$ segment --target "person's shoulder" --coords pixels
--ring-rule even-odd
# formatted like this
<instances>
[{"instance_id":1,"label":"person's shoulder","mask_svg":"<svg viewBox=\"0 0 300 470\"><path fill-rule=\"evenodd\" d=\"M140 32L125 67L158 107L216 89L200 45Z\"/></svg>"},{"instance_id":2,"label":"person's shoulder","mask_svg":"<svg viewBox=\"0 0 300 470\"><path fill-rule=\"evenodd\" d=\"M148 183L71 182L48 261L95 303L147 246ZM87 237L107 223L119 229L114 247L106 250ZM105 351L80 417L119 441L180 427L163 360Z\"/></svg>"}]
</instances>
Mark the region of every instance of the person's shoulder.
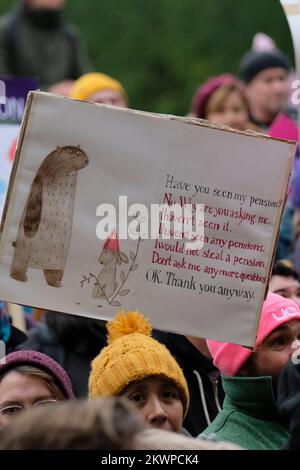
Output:
<instances>
[{"instance_id":1,"label":"person's shoulder","mask_svg":"<svg viewBox=\"0 0 300 470\"><path fill-rule=\"evenodd\" d=\"M230 422L230 417L232 413L232 412L224 410L220 410L215 419L212 422L198 437L201 438L201 437L206 438L210 438L210 436L214 436L217 440L220 433L221 433L225 426L229 424Z\"/></svg>"},{"instance_id":2,"label":"person's shoulder","mask_svg":"<svg viewBox=\"0 0 300 470\"><path fill-rule=\"evenodd\" d=\"M246 432L246 427L249 431L249 429L255 430L260 420L243 412L242 410L236 409L225 409L227 408L221 410L213 421L203 433L204 436L207 436L212 433L218 435L223 439L225 439L229 436L235 435L238 436L242 433Z\"/></svg>"},{"instance_id":3,"label":"person's shoulder","mask_svg":"<svg viewBox=\"0 0 300 470\"><path fill-rule=\"evenodd\" d=\"M220 441L231 442L243 448L249 448L249 429L253 430L250 422L250 429L248 424L247 416L237 410L228 411L226 410L221 410L215 419L204 432L199 435L198 438ZM259 425L256 421L256 427Z\"/></svg>"}]
</instances>

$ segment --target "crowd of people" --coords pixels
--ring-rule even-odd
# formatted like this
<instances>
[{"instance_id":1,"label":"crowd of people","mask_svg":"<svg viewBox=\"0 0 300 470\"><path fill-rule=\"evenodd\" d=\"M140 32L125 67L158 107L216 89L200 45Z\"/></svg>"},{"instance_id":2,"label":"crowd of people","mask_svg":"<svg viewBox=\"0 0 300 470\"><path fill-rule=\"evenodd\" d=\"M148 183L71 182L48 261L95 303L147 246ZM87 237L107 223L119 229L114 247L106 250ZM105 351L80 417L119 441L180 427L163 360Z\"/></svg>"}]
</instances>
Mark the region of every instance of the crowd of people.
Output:
<instances>
[{"instance_id":1,"label":"crowd of people","mask_svg":"<svg viewBox=\"0 0 300 470\"><path fill-rule=\"evenodd\" d=\"M119 312L114 319L108 322L62 313L46 311L27 322L27 332L15 326L6 303L0 303L0 340L5 346L6 355L0 360L0 449L136 449L233 449L300 449L300 229L300 181L299 156L297 152L287 201L283 216L273 269L269 280L268 293L264 302L254 348L155 330L144 315L138 312ZM101 71L94 71L75 28L65 21L63 14L64 0L22 0L16 9L0 18L0 75L36 77L43 89L72 98L123 107L129 107L129 98L122 83ZM245 53L236 76L227 73L207 79L195 92L186 114L192 119L203 119L241 131L250 130L282 138L291 138L297 131L297 107L291 102L291 62L269 37L259 34L255 38L251 50ZM289 124L283 128L276 124L283 116Z\"/></svg>"}]
</instances>

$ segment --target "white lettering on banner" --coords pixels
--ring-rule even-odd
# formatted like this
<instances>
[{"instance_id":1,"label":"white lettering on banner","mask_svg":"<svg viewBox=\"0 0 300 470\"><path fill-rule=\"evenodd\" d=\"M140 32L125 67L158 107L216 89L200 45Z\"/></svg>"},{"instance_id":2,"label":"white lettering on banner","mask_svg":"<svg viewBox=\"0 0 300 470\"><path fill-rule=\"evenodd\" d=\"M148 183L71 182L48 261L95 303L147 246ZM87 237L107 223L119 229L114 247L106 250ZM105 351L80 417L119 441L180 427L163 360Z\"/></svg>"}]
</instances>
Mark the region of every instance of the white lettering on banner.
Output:
<instances>
[{"instance_id":1,"label":"white lettering on banner","mask_svg":"<svg viewBox=\"0 0 300 470\"><path fill-rule=\"evenodd\" d=\"M6 105L2 108L0 108L0 121L14 121L21 122L24 111L25 105L25 101L23 97L18 98L14 97L6 98L6 96L3 97L1 102L1 89L0 92L0 104Z\"/></svg>"},{"instance_id":2,"label":"white lettering on banner","mask_svg":"<svg viewBox=\"0 0 300 470\"><path fill-rule=\"evenodd\" d=\"M0 80L0 105L5 105L6 103L6 86L4 81Z\"/></svg>"}]
</instances>

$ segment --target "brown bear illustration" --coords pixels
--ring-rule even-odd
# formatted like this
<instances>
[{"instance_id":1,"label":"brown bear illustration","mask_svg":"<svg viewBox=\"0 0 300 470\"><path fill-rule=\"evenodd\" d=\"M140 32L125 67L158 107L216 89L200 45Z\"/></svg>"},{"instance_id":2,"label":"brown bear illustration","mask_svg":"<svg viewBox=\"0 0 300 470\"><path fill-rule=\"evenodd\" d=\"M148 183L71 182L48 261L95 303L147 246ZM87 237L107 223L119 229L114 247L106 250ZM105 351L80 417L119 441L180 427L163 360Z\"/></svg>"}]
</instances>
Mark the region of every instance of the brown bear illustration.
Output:
<instances>
[{"instance_id":1,"label":"brown bear illustration","mask_svg":"<svg viewBox=\"0 0 300 470\"><path fill-rule=\"evenodd\" d=\"M32 183L19 226L16 242L13 243L14 253L9 276L18 281L27 282L27 277L26 273L29 267L43 270L48 285L55 287L60 287L68 254L71 236L75 195L76 191L77 171L87 166L89 160L85 152L78 146L65 146L58 147L45 158L38 171Z\"/></svg>"}]
</instances>

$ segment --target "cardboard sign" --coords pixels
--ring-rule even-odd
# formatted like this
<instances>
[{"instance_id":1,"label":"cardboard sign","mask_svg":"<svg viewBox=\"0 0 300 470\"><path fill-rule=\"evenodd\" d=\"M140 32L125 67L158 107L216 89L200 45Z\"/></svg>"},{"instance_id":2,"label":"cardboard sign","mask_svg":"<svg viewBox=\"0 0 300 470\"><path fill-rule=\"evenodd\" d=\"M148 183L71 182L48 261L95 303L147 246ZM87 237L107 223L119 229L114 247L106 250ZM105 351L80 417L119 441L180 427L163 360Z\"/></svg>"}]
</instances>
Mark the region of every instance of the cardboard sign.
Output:
<instances>
[{"instance_id":1,"label":"cardboard sign","mask_svg":"<svg viewBox=\"0 0 300 470\"><path fill-rule=\"evenodd\" d=\"M249 345L254 343L296 145L251 132L242 132L189 119L158 115L79 101L34 91L29 97L2 222L0 252L0 298L12 302L97 318L111 319L119 309L137 309L146 314L156 328L180 333ZM159 222L159 238L151 238L150 229L152 225L151 208L164 203ZM105 223L105 214L115 208L116 224ZM203 242L203 249L187 248L188 243ZM120 213L128 215L128 230ZM108 233L99 240L99 233L106 228ZM142 204L149 212L136 211ZM177 214L184 207L192 211ZM195 228L192 241L190 227ZM196 217L199 206L201 218Z\"/></svg>"}]
</instances>

